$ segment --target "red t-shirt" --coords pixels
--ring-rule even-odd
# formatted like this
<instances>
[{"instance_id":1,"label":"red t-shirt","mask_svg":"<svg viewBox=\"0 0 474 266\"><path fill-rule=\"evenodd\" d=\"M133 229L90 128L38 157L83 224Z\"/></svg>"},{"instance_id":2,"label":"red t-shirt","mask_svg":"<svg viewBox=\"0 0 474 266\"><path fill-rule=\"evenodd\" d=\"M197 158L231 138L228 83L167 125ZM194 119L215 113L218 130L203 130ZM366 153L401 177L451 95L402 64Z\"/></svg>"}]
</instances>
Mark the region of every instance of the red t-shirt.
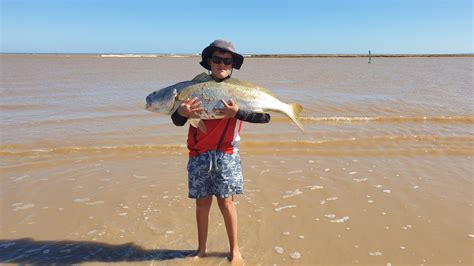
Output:
<instances>
[{"instance_id":1,"label":"red t-shirt","mask_svg":"<svg viewBox=\"0 0 474 266\"><path fill-rule=\"evenodd\" d=\"M228 119L224 119L202 120L206 126L207 132L205 135L201 130L189 125L187 145L189 150L189 156L192 157L197 156L209 150L218 150L232 155L234 151L238 151L237 145L240 140L240 130L242 125L242 121L235 118L230 118Z\"/></svg>"}]
</instances>

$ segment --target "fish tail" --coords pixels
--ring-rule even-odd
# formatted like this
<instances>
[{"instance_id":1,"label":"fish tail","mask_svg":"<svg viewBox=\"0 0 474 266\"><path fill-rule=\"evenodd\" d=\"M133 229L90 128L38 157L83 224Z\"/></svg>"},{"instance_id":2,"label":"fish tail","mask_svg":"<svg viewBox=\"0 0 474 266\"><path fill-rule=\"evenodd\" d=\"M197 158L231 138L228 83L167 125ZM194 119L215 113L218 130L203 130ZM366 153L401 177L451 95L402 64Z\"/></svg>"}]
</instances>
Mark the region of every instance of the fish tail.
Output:
<instances>
[{"instance_id":1,"label":"fish tail","mask_svg":"<svg viewBox=\"0 0 474 266\"><path fill-rule=\"evenodd\" d=\"M289 116L292 121L302 130L304 131L303 125L302 124L299 119L300 114L303 109L302 105L295 103L291 103L290 105L289 103L290 111Z\"/></svg>"}]
</instances>

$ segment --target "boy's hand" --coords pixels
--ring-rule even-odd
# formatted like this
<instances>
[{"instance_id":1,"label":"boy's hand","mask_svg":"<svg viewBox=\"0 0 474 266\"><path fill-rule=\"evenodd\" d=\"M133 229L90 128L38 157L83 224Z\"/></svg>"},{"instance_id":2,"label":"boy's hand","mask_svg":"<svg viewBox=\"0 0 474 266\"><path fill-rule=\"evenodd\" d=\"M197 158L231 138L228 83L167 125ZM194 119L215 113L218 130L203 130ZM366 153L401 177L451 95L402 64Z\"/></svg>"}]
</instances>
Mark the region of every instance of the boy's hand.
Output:
<instances>
[{"instance_id":1,"label":"boy's hand","mask_svg":"<svg viewBox=\"0 0 474 266\"><path fill-rule=\"evenodd\" d=\"M202 102L197 100L199 99L196 97L193 98L191 99L188 98L181 103L177 110L180 115L187 118L199 118L199 114L204 109L200 106Z\"/></svg>"},{"instance_id":2,"label":"boy's hand","mask_svg":"<svg viewBox=\"0 0 474 266\"><path fill-rule=\"evenodd\" d=\"M216 113L220 115L224 115L224 118L232 118L236 115L239 108L237 104L231 99L230 98L229 103L226 103L222 98L221 101L224 106L224 108L222 109L218 109L217 108Z\"/></svg>"}]
</instances>

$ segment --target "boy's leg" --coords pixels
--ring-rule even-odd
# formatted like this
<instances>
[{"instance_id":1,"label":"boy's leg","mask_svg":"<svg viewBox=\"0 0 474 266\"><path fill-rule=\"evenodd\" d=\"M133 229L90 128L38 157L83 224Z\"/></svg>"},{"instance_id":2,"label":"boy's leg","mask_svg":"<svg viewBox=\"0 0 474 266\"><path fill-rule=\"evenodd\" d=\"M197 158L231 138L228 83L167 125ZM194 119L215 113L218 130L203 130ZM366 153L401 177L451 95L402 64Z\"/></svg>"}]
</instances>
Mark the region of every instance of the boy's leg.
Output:
<instances>
[{"instance_id":1,"label":"boy's leg","mask_svg":"<svg viewBox=\"0 0 474 266\"><path fill-rule=\"evenodd\" d=\"M209 215L210 209L212 202L212 196L207 196L207 197L196 199L196 217L198 233L198 240L199 246L195 256L201 257L205 256L206 250L208 230Z\"/></svg>"},{"instance_id":2,"label":"boy's leg","mask_svg":"<svg viewBox=\"0 0 474 266\"><path fill-rule=\"evenodd\" d=\"M223 216L229 241L230 249L230 255L229 260L237 259L238 260L242 260L238 244L238 240L237 233L238 233L237 226L237 213L236 208L232 200L232 197L221 198L217 197L218 204L221 212Z\"/></svg>"}]
</instances>

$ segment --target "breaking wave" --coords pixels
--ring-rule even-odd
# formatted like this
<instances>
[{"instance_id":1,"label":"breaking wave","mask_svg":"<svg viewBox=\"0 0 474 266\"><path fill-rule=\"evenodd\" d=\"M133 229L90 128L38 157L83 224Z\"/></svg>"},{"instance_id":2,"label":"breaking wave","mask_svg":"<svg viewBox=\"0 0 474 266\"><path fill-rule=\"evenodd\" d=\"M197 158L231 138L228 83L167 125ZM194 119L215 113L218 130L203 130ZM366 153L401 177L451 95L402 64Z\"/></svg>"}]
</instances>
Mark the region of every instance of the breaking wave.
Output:
<instances>
[{"instance_id":1,"label":"breaking wave","mask_svg":"<svg viewBox=\"0 0 474 266\"><path fill-rule=\"evenodd\" d=\"M420 136L410 136L379 136L359 138L332 139L320 140L273 140L251 141L242 141L240 145L242 152L246 152L252 154L289 154L296 155L301 154L340 155L359 155L363 156L382 155L418 155L422 154L435 155L474 155L474 136L432 136L428 135ZM0 145L0 156L31 156L75 154L98 155L110 154L127 155L145 154L160 155L185 154L188 152L187 148L185 144L161 144L157 145L130 145L108 146L73 146L42 148L29 148L10 145Z\"/></svg>"},{"instance_id":2,"label":"breaking wave","mask_svg":"<svg viewBox=\"0 0 474 266\"><path fill-rule=\"evenodd\" d=\"M371 122L394 123L470 123L474 123L474 115L467 115L465 116L416 116L412 117L400 116L382 116L368 117L362 116L358 117L340 116L322 117L318 117L308 116L298 118L304 123L323 123L327 122L342 123L356 123ZM277 122L289 121L284 117L272 117L272 121L279 121Z\"/></svg>"}]
</instances>

